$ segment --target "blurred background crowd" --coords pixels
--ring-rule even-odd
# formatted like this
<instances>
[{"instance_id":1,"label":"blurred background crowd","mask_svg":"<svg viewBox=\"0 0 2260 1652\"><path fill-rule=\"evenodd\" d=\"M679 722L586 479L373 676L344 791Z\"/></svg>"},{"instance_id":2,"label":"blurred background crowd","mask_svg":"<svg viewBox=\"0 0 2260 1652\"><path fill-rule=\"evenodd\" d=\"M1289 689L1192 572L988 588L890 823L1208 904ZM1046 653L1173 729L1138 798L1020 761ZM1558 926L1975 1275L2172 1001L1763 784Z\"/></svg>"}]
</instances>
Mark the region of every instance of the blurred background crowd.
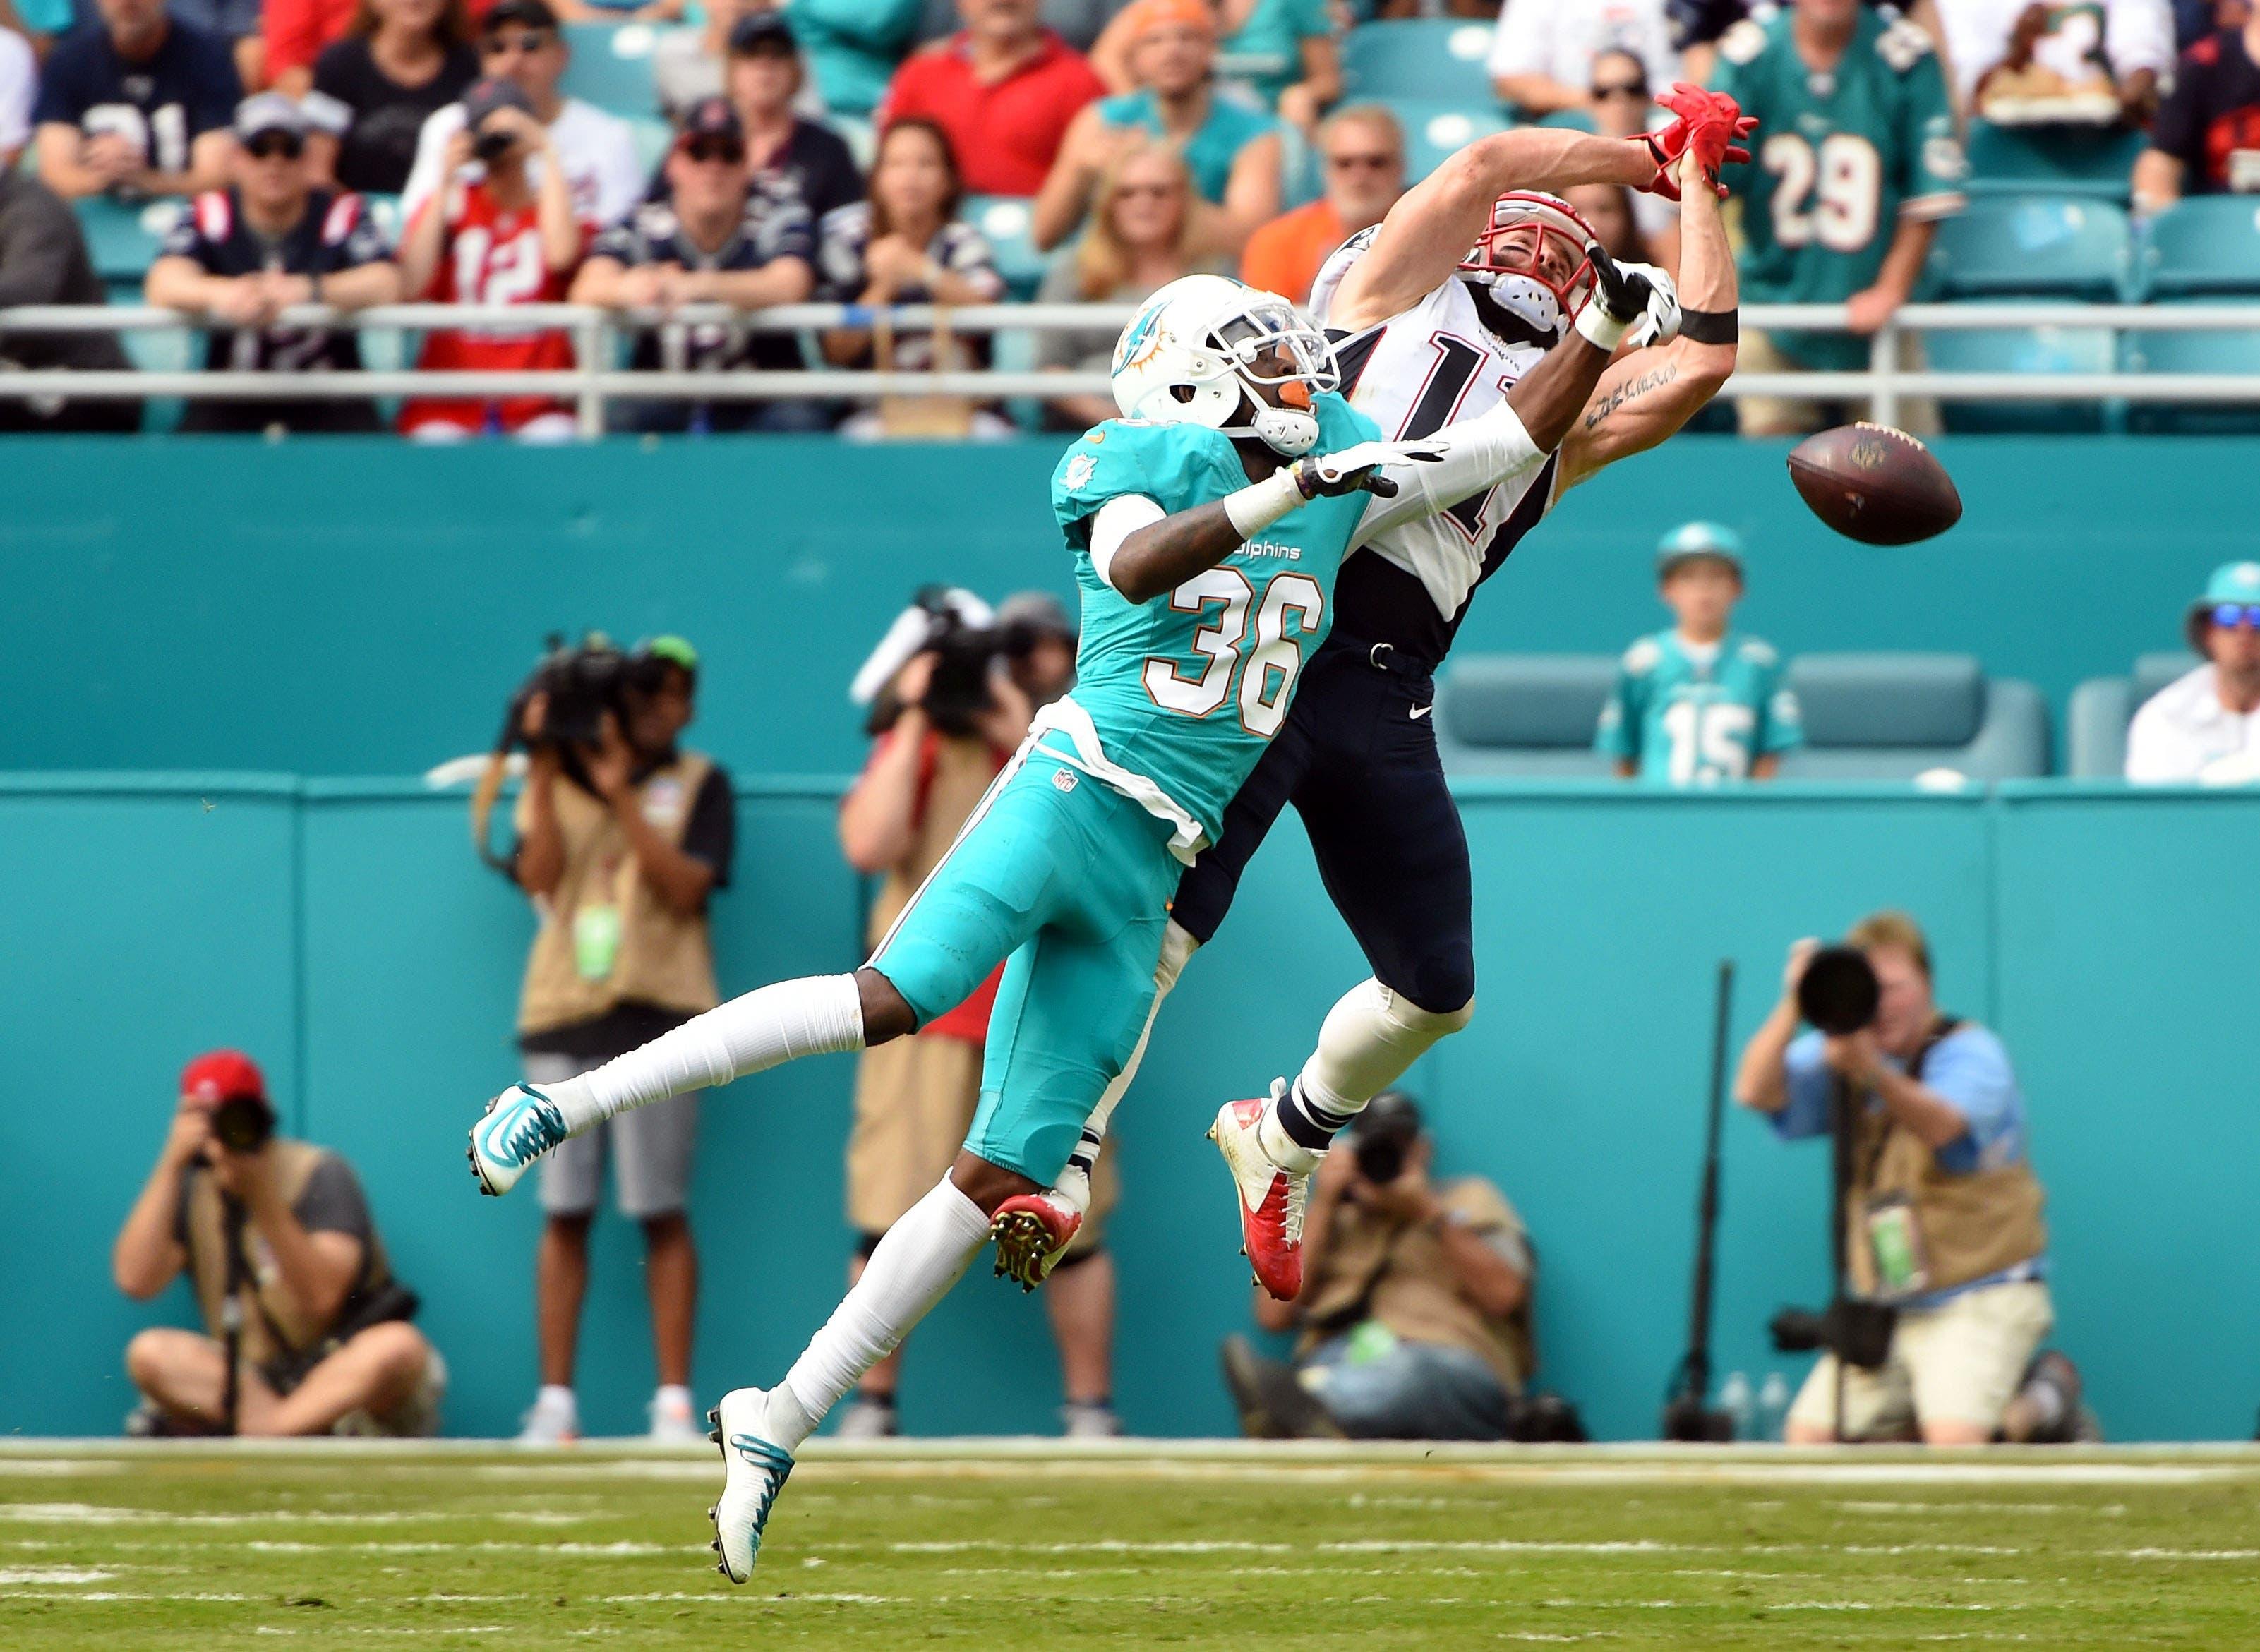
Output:
<instances>
[{"instance_id":1,"label":"blurred background crowd","mask_svg":"<svg viewBox=\"0 0 2260 1652\"><path fill-rule=\"evenodd\" d=\"M1868 339L1913 297L2193 298L2260 291L2260 23L2247 0L1920 0L1906 11L1840 0L0 0L0 305L147 302L197 325L204 366L291 371L368 365L499 370L569 368L588 344L563 327L438 327L417 334L281 323L288 306L318 302L340 312L408 299L500 305L570 300L633 316L608 342L633 369L1090 368L1104 361L1112 327L1001 333L869 324L804 330L746 325L776 304L1129 301L1189 271L1224 270L1301 301L1322 256L1465 141L1519 121L1633 135L1658 122L1652 98L1678 77L1724 86L1762 121L1756 161L1731 181L1739 201L1744 302L1846 304L1844 328L1744 334L1746 372L1864 367ZM982 437L1090 423L1104 398L660 399L611 406L612 426L637 431L755 429ZM154 417L192 429L397 430L420 440L575 434L565 402L525 397L196 403ZM2242 370L2259 334L2111 335L2010 328L1935 335L1927 359L1965 369ZM0 357L39 368L186 366L190 334L7 332ZM1674 265L1676 223L1658 198L1596 185L1575 200L1612 252ZM143 428L134 404L50 396L0 403L0 426ZM1758 434L1818 427L1824 404L1750 397L1713 416ZM2094 415L1977 407L1955 415L1976 425ZM1938 408L1906 400L1899 423L1935 430ZM726 305L730 318L672 319L691 304Z\"/></svg>"}]
</instances>

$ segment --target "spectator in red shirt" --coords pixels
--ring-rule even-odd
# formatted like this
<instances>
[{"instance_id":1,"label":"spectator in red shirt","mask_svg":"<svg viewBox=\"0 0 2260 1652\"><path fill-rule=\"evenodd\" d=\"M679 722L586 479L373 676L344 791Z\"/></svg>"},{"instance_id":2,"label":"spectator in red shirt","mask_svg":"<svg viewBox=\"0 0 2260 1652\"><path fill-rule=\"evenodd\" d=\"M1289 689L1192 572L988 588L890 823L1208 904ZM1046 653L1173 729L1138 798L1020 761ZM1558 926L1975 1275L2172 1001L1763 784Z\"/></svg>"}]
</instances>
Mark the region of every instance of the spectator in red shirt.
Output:
<instances>
[{"instance_id":1,"label":"spectator in red shirt","mask_svg":"<svg viewBox=\"0 0 2260 1652\"><path fill-rule=\"evenodd\" d=\"M440 303L499 304L562 302L593 226L577 219L550 132L534 115L529 97L511 82L490 77L475 83L464 97L465 124L448 141L446 183L419 207L399 250L403 289L410 297ZM422 440L458 440L483 433L506 433L530 440L569 440L577 429L569 406L553 398L530 395L489 400L418 397L402 406L402 433ZM570 368L575 363L570 338L561 330L447 328L428 332L417 368L427 371L526 371ZM483 175L470 181L455 175L475 158L483 162Z\"/></svg>"},{"instance_id":2,"label":"spectator in red shirt","mask_svg":"<svg viewBox=\"0 0 2260 1652\"><path fill-rule=\"evenodd\" d=\"M2136 160L2131 188L2138 211L2155 212L2186 194L2260 191L2260 7L2255 7L2240 27L2224 27L2199 41L2181 57L2172 89L2161 108L2150 135L2150 145Z\"/></svg>"},{"instance_id":3,"label":"spectator in red shirt","mask_svg":"<svg viewBox=\"0 0 2260 1652\"><path fill-rule=\"evenodd\" d=\"M880 126L905 117L920 116L942 126L964 165L965 187L972 194L1033 197L1044 182L1069 124L1081 110L1105 89L1085 59L1039 22L1039 0L958 0L962 31L914 55L898 71L878 111Z\"/></svg>"}]
</instances>

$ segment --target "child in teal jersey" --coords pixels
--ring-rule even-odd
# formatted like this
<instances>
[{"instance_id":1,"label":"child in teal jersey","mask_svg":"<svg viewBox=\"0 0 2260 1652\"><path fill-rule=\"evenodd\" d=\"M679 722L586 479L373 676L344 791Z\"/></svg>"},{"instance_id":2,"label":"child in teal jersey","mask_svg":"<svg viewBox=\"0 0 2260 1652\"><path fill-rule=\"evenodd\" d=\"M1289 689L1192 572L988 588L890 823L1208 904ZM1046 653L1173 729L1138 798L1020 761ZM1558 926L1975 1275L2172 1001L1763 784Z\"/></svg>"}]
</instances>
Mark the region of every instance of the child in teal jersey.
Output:
<instances>
[{"instance_id":1,"label":"child in teal jersey","mask_svg":"<svg viewBox=\"0 0 2260 1652\"><path fill-rule=\"evenodd\" d=\"M1618 774L1688 786L1772 776L1784 752L1803 743L1795 695L1781 684L1780 656L1766 641L1731 632L1732 611L1744 591L1740 541L1731 530L1709 523L1690 523L1666 537L1657 551L1660 594L1677 618L1676 626L1641 639L1627 651L1596 733L1596 750L1615 760Z\"/></svg>"}]
</instances>

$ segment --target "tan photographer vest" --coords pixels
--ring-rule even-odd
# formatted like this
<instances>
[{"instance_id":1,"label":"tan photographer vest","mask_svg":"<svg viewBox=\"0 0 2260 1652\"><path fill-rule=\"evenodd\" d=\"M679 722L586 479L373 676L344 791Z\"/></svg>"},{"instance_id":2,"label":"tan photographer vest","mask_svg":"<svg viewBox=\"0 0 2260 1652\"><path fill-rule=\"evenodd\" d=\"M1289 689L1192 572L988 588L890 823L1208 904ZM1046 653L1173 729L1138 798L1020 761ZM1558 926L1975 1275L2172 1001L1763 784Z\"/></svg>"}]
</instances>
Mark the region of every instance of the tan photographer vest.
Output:
<instances>
[{"instance_id":1,"label":"tan photographer vest","mask_svg":"<svg viewBox=\"0 0 2260 1652\"><path fill-rule=\"evenodd\" d=\"M1452 1266L1433 1229L1377 1219L1348 1201L1338 1207L1318 1277L1307 1282L1298 1308L1308 1326L1298 1348L1303 1353L1363 1319L1377 1320L1398 1338L1465 1349L1484 1359L1510 1393L1520 1393L1536 1368L1531 1312L1535 1277L1522 1305L1504 1320L1485 1316L1454 1286ZM1438 1193L1448 1212L1478 1234L1523 1225L1503 1195L1482 1178L1470 1177L1442 1184Z\"/></svg>"},{"instance_id":2,"label":"tan photographer vest","mask_svg":"<svg viewBox=\"0 0 2260 1652\"><path fill-rule=\"evenodd\" d=\"M270 1366L287 1355L303 1354L319 1347L336 1319L316 1321L288 1293L253 1224L246 1218L243 1236L248 1276L240 1292L242 1356L255 1366ZM228 1261L224 1198L213 1175L206 1169L190 1177L183 1216L190 1275L208 1334L218 1340L225 1334L222 1309L225 1294ZM294 1208L325 1152L312 1144L276 1137L268 1146L275 1188L282 1204ZM373 1228L354 1295L365 1297L391 1283L388 1258Z\"/></svg>"},{"instance_id":3,"label":"tan photographer vest","mask_svg":"<svg viewBox=\"0 0 2260 1652\"><path fill-rule=\"evenodd\" d=\"M1967 1284L2037 1257L2047 1248L2043 1191L2026 1162L1963 1173L1951 1172L1942 1167L1935 1152L1868 1096L1856 1110L1853 1128L1853 1191L1848 1204L1847 1249L1854 1289L1862 1296L1873 1297L1878 1289L1865 1211L1875 1199L1905 1198L1912 1207L1927 1267L1924 1294ZM1911 1069L1919 1083L1927 1047Z\"/></svg>"},{"instance_id":4,"label":"tan photographer vest","mask_svg":"<svg viewBox=\"0 0 2260 1652\"><path fill-rule=\"evenodd\" d=\"M706 913L680 914L668 906L640 871L626 835L608 805L561 778L554 789L555 806L565 849L565 866L558 885L541 905L542 920L527 960L518 1024L520 1034L536 1034L597 1019L626 1001L695 1014L719 1004ZM713 767L704 755L685 752L636 783L638 805L658 836L680 847L698 790ZM518 822L523 831L526 805L521 795Z\"/></svg>"},{"instance_id":5,"label":"tan photographer vest","mask_svg":"<svg viewBox=\"0 0 2260 1652\"><path fill-rule=\"evenodd\" d=\"M869 915L868 940L875 948L950 847L999 771L997 752L978 736L931 735L932 770L923 782L921 803L909 851L883 878Z\"/></svg>"}]
</instances>

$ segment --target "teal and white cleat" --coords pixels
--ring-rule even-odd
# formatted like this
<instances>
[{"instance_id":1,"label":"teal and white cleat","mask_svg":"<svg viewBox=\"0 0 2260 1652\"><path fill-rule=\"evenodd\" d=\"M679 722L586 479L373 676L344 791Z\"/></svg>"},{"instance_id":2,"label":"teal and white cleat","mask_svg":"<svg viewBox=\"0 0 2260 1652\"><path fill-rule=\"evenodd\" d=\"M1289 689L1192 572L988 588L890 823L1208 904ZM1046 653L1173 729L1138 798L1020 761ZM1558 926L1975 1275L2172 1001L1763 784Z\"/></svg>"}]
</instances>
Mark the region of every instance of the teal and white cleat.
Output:
<instances>
[{"instance_id":1,"label":"teal and white cleat","mask_svg":"<svg viewBox=\"0 0 2260 1652\"><path fill-rule=\"evenodd\" d=\"M712 1546L720 1557L717 1569L738 1584L747 1581L758 1555L766 1523L775 1500L794 1466L793 1454L769 1437L769 1391L745 1387L727 1393L708 1415L713 1428L709 1437L721 1448L726 1467L726 1484L718 1503L708 1510L717 1533Z\"/></svg>"},{"instance_id":2,"label":"teal and white cleat","mask_svg":"<svg viewBox=\"0 0 2260 1652\"><path fill-rule=\"evenodd\" d=\"M470 1129L468 1155L483 1193L493 1196L506 1194L535 1160L566 1140L569 1134L561 1112L547 1095L525 1083L516 1083L489 1103L483 1117Z\"/></svg>"}]
</instances>

